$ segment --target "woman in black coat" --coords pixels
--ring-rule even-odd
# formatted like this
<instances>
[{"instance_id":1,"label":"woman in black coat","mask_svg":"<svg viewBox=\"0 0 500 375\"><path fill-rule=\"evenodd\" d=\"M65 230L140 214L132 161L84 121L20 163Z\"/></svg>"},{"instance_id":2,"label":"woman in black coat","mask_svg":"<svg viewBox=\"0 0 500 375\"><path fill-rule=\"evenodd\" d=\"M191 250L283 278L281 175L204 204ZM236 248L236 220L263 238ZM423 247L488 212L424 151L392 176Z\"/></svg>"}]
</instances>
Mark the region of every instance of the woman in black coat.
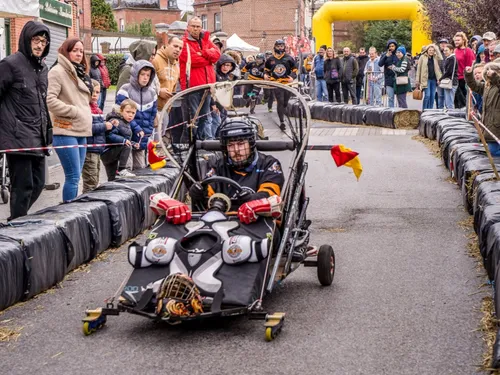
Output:
<instances>
[{"instance_id":1,"label":"woman in black coat","mask_svg":"<svg viewBox=\"0 0 500 375\"><path fill-rule=\"evenodd\" d=\"M341 103L342 102L340 90L340 81L342 74L342 66L339 58L337 57L333 48L328 48L326 52L326 57L324 63L324 71L327 87L329 102L334 102L333 94L335 91L335 102Z\"/></svg>"}]
</instances>

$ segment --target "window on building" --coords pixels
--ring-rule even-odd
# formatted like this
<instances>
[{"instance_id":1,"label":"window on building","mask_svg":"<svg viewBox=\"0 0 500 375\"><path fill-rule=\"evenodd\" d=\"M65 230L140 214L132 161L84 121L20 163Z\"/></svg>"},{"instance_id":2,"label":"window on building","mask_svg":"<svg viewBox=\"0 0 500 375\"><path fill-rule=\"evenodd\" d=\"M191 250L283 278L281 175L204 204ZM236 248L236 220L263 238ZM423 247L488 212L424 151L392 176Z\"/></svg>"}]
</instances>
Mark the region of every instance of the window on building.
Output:
<instances>
[{"instance_id":1,"label":"window on building","mask_svg":"<svg viewBox=\"0 0 500 375\"><path fill-rule=\"evenodd\" d=\"M221 19L221 14L219 13L215 13L214 16L214 31L220 31L222 30Z\"/></svg>"},{"instance_id":2,"label":"window on building","mask_svg":"<svg viewBox=\"0 0 500 375\"><path fill-rule=\"evenodd\" d=\"M208 30L208 22L207 15L202 15L201 17L202 25L202 29L204 30Z\"/></svg>"},{"instance_id":3,"label":"window on building","mask_svg":"<svg viewBox=\"0 0 500 375\"><path fill-rule=\"evenodd\" d=\"M121 22L119 22L120 26L120 32L124 32L125 30L125 23L123 18L122 17L119 21Z\"/></svg>"},{"instance_id":4,"label":"window on building","mask_svg":"<svg viewBox=\"0 0 500 375\"><path fill-rule=\"evenodd\" d=\"M171 9L176 9L178 8L177 4L177 0L168 0L168 8Z\"/></svg>"}]
</instances>

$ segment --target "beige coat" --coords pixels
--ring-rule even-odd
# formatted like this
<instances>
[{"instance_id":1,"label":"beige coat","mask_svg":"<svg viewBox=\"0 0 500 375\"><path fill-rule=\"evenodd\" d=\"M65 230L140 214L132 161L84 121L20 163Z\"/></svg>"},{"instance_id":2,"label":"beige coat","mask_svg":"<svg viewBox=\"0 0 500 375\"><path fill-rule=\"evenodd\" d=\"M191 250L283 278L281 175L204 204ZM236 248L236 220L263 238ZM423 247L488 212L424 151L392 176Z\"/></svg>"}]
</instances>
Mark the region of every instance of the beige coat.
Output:
<instances>
[{"instance_id":1,"label":"beige coat","mask_svg":"<svg viewBox=\"0 0 500 375\"><path fill-rule=\"evenodd\" d=\"M58 58L58 64L48 72L48 83L47 104L53 125L53 134L58 135L82 137L92 136L92 116L89 104L91 96L90 92L86 85L77 76L76 70L69 60L59 53Z\"/></svg>"},{"instance_id":2,"label":"beige coat","mask_svg":"<svg viewBox=\"0 0 500 375\"><path fill-rule=\"evenodd\" d=\"M434 68L437 80L438 82L442 76L442 72L440 67L440 63L443 59L438 46L433 45L429 46L425 47L425 53L422 53L418 61L417 70L415 79L415 83L420 85L421 89L427 88L428 84L428 56L426 52L429 47L432 46L434 47L435 52L433 60L434 62Z\"/></svg>"}]
</instances>

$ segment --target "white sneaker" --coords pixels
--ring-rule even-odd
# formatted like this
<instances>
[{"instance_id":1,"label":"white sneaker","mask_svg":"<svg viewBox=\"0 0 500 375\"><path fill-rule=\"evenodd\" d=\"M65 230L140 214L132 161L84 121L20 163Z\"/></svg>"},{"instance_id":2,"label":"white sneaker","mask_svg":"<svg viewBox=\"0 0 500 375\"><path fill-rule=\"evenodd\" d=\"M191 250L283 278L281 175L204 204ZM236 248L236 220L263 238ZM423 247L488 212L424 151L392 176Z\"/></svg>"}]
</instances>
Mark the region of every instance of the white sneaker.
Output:
<instances>
[{"instance_id":1,"label":"white sneaker","mask_svg":"<svg viewBox=\"0 0 500 375\"><path fill-rule=\"evenodd\" d=\"M126 169L124 169L120 171L117 174L118 176L123 177L135 177L136 175Z\"/></svg>"}]
</instances>

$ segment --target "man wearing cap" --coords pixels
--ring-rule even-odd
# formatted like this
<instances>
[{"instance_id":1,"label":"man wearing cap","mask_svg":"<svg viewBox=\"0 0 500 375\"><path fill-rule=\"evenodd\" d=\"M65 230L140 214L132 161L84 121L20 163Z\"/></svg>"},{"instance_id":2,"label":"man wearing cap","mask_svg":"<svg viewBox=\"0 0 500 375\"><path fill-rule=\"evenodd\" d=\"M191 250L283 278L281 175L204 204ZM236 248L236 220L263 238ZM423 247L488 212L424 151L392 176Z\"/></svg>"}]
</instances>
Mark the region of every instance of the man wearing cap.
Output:
<instances>
[{"instance_id":1,"label":"man wearing cap","mask_svg":"<svg viewBox=\"0 0 500 375\"><path fill-rule=\"evenodd\" d=\"M491 58L490 57L489 48L488 48L492 42L496 41L496 34L490 31L488 32L486 32L483 36L483 44L485 47L485 52L484 50L485 56L485 62L490 62Z\"/></svg>"},{"instance_id":2,"label":"man wearing cap","mask_svg":"<svg viewBox=\"0 0 500 375\"><path fill-rule=\"evenodd\" d=\"M25 24L20 34L18 52L0 61L0 150L16 148L35 148L49 146L52 142L52 126L47 108L46 101L48 82L48 70L43 60L49 52L50 42L50 33L48 27L39 22L30 21ZM9 169L11 186L10 213L9 220L27 215L29 209L40 195L45 184L45 158L46 152L39 150L7 153L7 161Z\"/></svg>"}]
</instances>

